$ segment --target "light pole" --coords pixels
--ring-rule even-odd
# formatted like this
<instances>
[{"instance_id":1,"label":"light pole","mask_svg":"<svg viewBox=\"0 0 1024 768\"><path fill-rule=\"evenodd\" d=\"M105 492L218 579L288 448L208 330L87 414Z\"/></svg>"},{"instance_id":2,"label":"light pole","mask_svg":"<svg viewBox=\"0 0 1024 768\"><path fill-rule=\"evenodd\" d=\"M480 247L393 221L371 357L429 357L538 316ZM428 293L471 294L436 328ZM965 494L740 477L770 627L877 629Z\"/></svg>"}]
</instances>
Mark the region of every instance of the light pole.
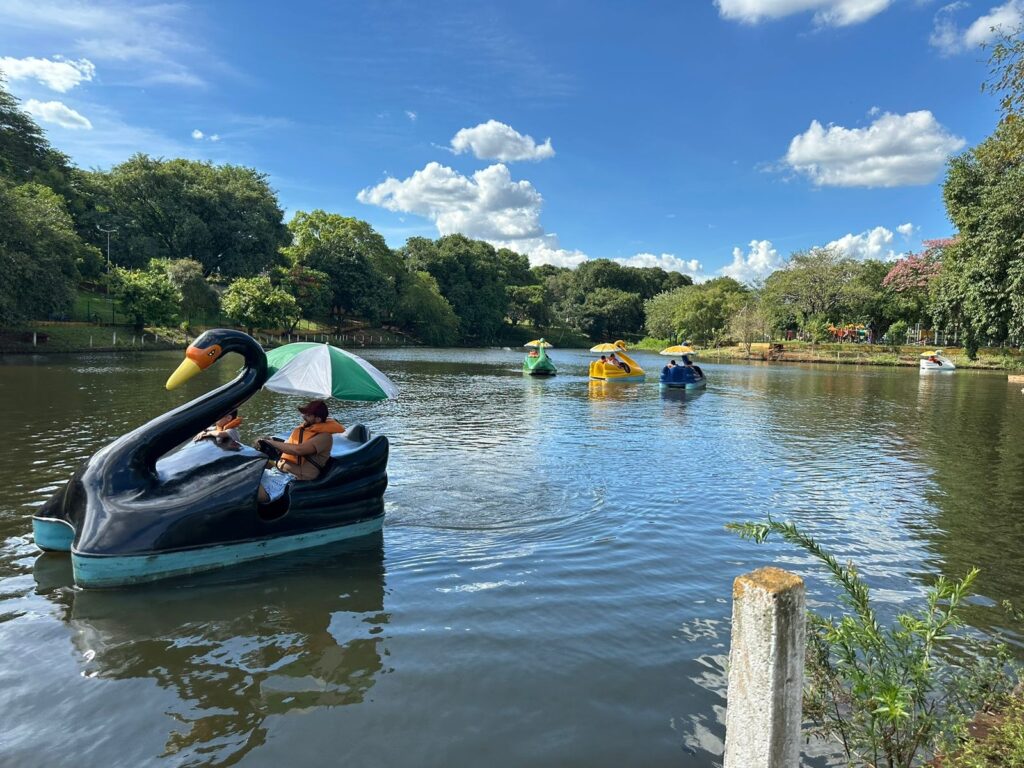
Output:
<instances>
[{"instance_id":1,"label":"light pole","mask_svg":"<svg viewBox=\"0 0 1024 768\"><path fill-rule=\"evenodd\" d=\"M100 227L97 223L96 228L101 232L106 233L107 239L107 278L106 291L109 301L110 299L110 234L117 232L117 228L106 228ZM113 303L111 300L112 324L115 324L115 320Z\"/></svg>"}]
</instances>

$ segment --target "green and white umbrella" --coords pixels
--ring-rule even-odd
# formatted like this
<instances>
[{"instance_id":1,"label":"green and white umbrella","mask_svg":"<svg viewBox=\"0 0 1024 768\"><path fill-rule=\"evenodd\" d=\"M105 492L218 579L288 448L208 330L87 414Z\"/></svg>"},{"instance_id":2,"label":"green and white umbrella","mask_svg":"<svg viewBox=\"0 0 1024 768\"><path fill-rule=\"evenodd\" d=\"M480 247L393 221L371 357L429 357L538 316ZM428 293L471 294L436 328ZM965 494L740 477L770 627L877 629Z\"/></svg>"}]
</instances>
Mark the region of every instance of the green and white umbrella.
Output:
<instances>
[{"instance_id":1,"label":"green and white umbrella","mask_svg":"<svg viewBox=\"0 0 1024 768\"><path fill-rule=\"evenodd\" d=\"M322 399L334 398L339 400L372 401L395 399L398 395L398 389L384 374L364 359L342 349L325 344L307 342L288 344L269 351L267 357L269 376L264 388L278 393L310 396Z\"/></svg>"}]
</instances>

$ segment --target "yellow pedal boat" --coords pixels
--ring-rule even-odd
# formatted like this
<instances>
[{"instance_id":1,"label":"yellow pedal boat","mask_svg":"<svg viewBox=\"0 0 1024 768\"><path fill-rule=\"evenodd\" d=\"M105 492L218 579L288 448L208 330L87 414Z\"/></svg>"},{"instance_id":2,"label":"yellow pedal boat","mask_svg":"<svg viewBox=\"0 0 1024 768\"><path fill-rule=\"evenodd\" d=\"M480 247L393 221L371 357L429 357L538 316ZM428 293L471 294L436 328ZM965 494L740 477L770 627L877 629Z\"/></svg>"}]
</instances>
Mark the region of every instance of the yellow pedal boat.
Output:
<instances>
[{"instance_id":1,"label":"yellow pedal boat","mask_svg":"<svg viewBox=\"0 0 1024 768\"><path fill-rule=\"evenodd\" d=\"M645 372L642 367L626 354L626 345L624 341L618 340L613 343L607 343L599 344L591 348L590 352L602 355L603 359L599 359L590 363L589 370L589 375L591 379L606 381L627 382L636 382L645 380Z\"/></svg>"}]
</instances>

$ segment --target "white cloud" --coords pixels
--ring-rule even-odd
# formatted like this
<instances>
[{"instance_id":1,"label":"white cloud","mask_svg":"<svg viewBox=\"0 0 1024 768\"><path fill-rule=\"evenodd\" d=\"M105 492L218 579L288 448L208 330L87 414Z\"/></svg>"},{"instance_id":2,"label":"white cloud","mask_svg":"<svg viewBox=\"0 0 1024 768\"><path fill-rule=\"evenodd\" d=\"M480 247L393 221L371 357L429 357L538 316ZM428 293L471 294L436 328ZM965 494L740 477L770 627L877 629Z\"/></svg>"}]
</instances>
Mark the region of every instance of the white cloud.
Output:
<instances>
[{"instance_id":1,"label":"white cloud","mask_svg":"<svg viewBox=\"0 0 1024 768\"><path fill-rule=\"evenodd\" d=\"M194 129L191 133L192 138L195 140L202 140L204 137L204 132L198 129Z\"/></svg>"},{"instance_id":2,"label":"white cloud","mask_svg":"<svg viewBox=\"0 0 1024 768\"><path fill-rule=\"evenodd\" d=\"M59 93L65 93L83 82L91 81L95 74L95 65L86 58L75 61L54 55L53 59L30 57L19 59L11 57L0 57L0 70L11 81L26 79L32 79Z\"/></svg>"},{"instance_id":3,"label":"white cloud","mask_svg":"<svg viewBox=\"0 0 1024 768\"><path fill-rule=\"evenodd\" d=\"M482 239L499 248L506 247L529 256L532 265L549 264L572 268L589 259L585 252L561 247L557 234L545 231L539 222L543 198L528 180L514 181L506 165L497 163L467 176L437 162L432 162L405 179L388 178L378 185L361 190L357 196L358 202L382 207L390 211L415 214L432 220L440 235L460 233L472 238ZM686 261L671 255L638 254L626 259L615 259L620 263L633 266L656 266L693 275L700 273L701 265L696 260Z\"/></svg>"},{"instance_id":4,"label":"white cloud","mask_svg":"<svg viewBox=\"0 0 1024 768\"><path fill-rule=\"evenodd\" d=\"M409 110L405 110L405 114L410 121L414 122L417 120L418 116L416 112Z\"/></svg>"},{"instance_id":5,"label":"white cloud","mask_svg":"<svg viewBox=\"0 0 1024 768\"><path fill-rule=\"evenodd\" d=\"M814 11L814 23L823 26L845 26L863 22L887 9L893 0L714 0L720 14L724 18L751 24L755 24L767 19L776 19L795 14Z\"/></svg>"},{"instance_id":6,"label":"white cloud","mask_svg":"<svg viewBox=\"0 0 1024 768\"><path fill-rule=\"evenodd\" d=\"M222 139L221 138L218 134L213 134L209 136L209 141L214 142L218 142Z\"/></svg>"},{"instance_id":7,"label":"white cloud","mask_svg":"<svg viewBox=\"0 0 1024 768\"><path fill-rule=\"evenodd\" d=\"M521 134L506 124L493 119L472 128L464 128L458 131L451 141L451 146L454 153L459 154L471 151L478 159L491 159L506 162L524 160L537 161L555 156L550 137L539 145L531 136Z\"/></svg>"},{"instance_id":8,"label":"white cloud","mask_svg":"<svg viewBox=\"0 0 1024 768\"><path fill-rule=\"evenodd\" d=\"M377 205L391 211L413 213L432 219L441 234L461 233L489 241L514 241L542 237L544 232L538 220L543 198L529 181L513 181L507 166L499 163L478 171L468 177L436 162L431 162L404 180L389 178L376 186L359 191L357 198L360 202Z\"/></svg>"},{"instance_id":9,"label":"white cloud","mask_svg":"<svg viewBox=\"0 0 1024 768\"><path fill-rule=\"evenodd\" d=\"M989 13L980 17L971 24L964 34L965 45L969 48L976 47L993 39L1003 32L1009 33L1019 29L1024 22L1024 2L1020 0L1011 0L1003 5L994 7Z\"/></svg>"},{"instance_id":10,"label":"white cloud","mask_svg":"<svg viewBox=\"0 0 1024 768\"><path fill-rule=\"evenodd\" d=\"M23 29L44 35L50 45L65 46L94 61L122 65L121 71L141 83L162 83L196 86L205 83L192 69L191 62L202 60L211 66L217 62L196 44L197 11L179 3L109 0L101 4L70 0L0 0L0 15L5 33L10 36Z\"/></svg>"},{"instance_id":11,"label":"white cloud","mask_svg":"<svg viewBox=\"0 0 1024 768\"><path fill-rule=\"evenodd\" d=\"M806 174L817 186L868 187L891 187L926 184L935 180L949 155L965 146L965 140L950 133L940 125L930 111L924 110L900 115L885 113L866 128L849 128L831 125L826 128L815 119L807 131L793 137L784 161L794 170Z\"/></svg>"},{"instance_id":12,"label":"white cloud","mask_svg":"<svg viewBox=\"0 0 1024 768\"><path fill-rule=\"evenodd\" d=\"M667 271L673 271L683 273L695 278L703 278L703 266L698 259L684 260L672 254L664 253L657 255L650 253L639 253L627 258L617 258L612 260L624 266L653 268L658 267Z\"/></svg>"},{"instance_id":13,"label":"white cloud","mask_svg":"<svg viewBox=\"0 0 1024 768\"><path fill-rule=\"evenodd\" d=\"M774 271L784 266L785 261L779 254L777 250L769 240L751 240L746 255L739 246L734 248L732 254L733 258L731 263L721 269L720 273L725 276L731 277L742 283L753 284L765 278Z\"/></svg>"},{"instance_id":14,"label":"white cloud","mask_svg":"<svg viewBox=\"0 0 1024 768\"><path fill-rule=\"evenodd\" d=\"M837 250L845 256L859 260L874 259L878 260L893 261L906 254L896 252L891 248L894 238L894 232L883 226L877 226L872 229L857 234L849 233L838 239L827 243L825 247ZM904 235L904 228L911 225L902 225L896 229Z\"/></svg>"},{"instance_id":15,"label":"white cloud","mask_svg":"<svg viewBox=\"0 0 1024 768\"><path fill-rule=\"evenodd\" d=\"M912 236L916 228L912 223L908 222L907 223L901 224L896 227L896 231L906 239Z\"/></svg>"},{"instance_id":16,"label":"white cloud","mask_svg":"<svg viewBox=\"0 0 1024 768\"><path fill-rule=\"evenodd\" d=\"M1024 0L1011 0L1001 5L993 7L988 13L976 19L965 29L961 29L956 23L953 17L956 12L967 7L969 3L959 0L941 8L935 15L933 28L929 42L947 56L974 49L993 40L1001 33L1012 33L1024 26Z\"/></svg>"},{"instance_id":17,"label":"white cloud","mask_svg":"<svg viewBox=\"0 0 1024 768\"><path fill-rule=\"evenodd\" d=\"M25 111L42 122L52 123L71 130L91 130L93 126L89 119L73 109L58 101L43 102L30 98L24 105Z\"/></svg>"}]
</instances>

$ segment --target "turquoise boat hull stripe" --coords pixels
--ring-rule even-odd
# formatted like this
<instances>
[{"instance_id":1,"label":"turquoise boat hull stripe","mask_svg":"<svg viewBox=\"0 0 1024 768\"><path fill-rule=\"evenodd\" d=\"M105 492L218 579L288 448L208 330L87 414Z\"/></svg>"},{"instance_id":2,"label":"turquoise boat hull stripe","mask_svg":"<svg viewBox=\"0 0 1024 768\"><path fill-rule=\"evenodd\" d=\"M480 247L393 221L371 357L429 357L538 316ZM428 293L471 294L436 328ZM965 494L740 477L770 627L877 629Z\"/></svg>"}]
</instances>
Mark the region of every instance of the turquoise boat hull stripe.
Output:
<instances>
[{"instance_id":1,"label":"turquoise boat hull stripe","mask_svg":"<svg viewBox=\"0 0 1024 768\"><path fill-rule=\"evenodd\" d=\"M32 521L34 539L37 546L46 551L70 552L75 533L74 529L69 523L55 519L34 517Z\"/></svg>"},{"instance_id":2,"label":"turquoise boat hull stripe","mask_svg":"<svg viewBox=\"0 0 1024 768\"><path fill-rule=\"evenodd\" d=\"M226 567L299 550L312 548L373 533L381 529L383 522L383 514L373 519L322 530L264 540L199 548L190 550L148 555L118 556L90 556L71 551L75 584L86 588L106 588L130 585Z\"/></svg>"}]
</instances>

